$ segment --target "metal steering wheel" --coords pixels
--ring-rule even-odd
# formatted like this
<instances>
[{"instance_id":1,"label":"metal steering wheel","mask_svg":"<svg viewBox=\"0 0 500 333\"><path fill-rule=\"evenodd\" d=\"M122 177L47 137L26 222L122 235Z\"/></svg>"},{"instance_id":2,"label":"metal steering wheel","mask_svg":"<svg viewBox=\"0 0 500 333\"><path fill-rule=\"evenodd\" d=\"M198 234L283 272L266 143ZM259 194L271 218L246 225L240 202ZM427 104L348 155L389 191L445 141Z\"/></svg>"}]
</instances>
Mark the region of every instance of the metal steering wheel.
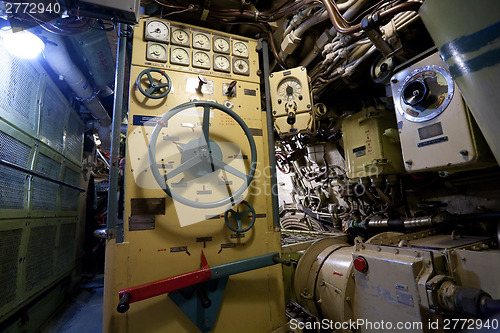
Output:
<instances>
[{"instance_id":1,"label":"metal steering wheel","mask_svg":"<svg viewBox=\"0 0 500 333\"><path fill-rule=\"evenodd\" d=\"M248 209L242 212L238 212L231 208L236 204L231 204L227 209L224 215L225 223L228 228L233 231L237 233L243 233L251 229L255 223L256 217L255 211L252 205L246 201L242 201L239 203L248 207ZM251 215L251 219L249 225L243 228L242 222L242 218ZM235 227L231 224L229 219L230 215L236 219L237 226Z\"/></svg>"},{"instance_id":2,"label":"metal steering wheel","mask_svg":"<svg viewBox=\"0 0 500 333\"><path fill-rule=\"evenodd\" d=\"M254 176L257 164L257 152L255 142L250 130L243 120L236 113L230 109L217 103L205 101L195 101L185 103L175 107L162 116L153 130L150 138L148 151L150 167L154 178L167 195L171 196L175 200L185 205L197 208L215 208L235 202L246 191ZM198 147L199 153L190 156L176 168L162 176L159 171L156 161L156 143L161 130L173 116L187 109L200 106L204 108L202 127L203 136L199 138L200 146ZM217 201L209 202L202 202L190 200L171 190L167 183L168 180L182 172L199 167L202 166L209 166L212 172L222 169L244 180L243 185L228 197ZM209 139L210 113L211 108L217 109L227 114L233 118L244 131L250 147L250 169L248 175L223 162L221 158L214 156L214 153L217 147L210 147L216 145L214 141Z\"/></svg>"},{"instance_id":3,"label":"metal steering wheel","mask_svg":"<svg viewBox=\"0 0 500 333\"><path fill-rule=\"evenodd\" d=\"M171 81L169 77L164 70L157 69L153 68L149 68L142 71L138 76L136 80L136 84L140 92L147 97L153 99L157 99L164 98L170 92L171 88ZM157 81L152 77L151 72L161 73L162 79L165 78L167 82L161 83L161 81ZM141 84L141 80L146 74L149 81L149 85L145 90ZM162 88L165 88L165 91L161 92Z\"/></svg>"}]
</instances>

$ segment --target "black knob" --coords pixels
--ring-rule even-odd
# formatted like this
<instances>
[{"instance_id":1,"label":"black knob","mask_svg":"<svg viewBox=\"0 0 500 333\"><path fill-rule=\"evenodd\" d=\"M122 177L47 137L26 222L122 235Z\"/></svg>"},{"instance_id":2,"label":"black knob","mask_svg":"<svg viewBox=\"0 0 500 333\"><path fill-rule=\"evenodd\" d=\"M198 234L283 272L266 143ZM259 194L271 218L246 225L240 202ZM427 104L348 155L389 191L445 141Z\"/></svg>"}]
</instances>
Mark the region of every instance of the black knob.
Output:
<instances>
[{"instance_id":1,"label":"black knob","mask_svg":"<svg viewBox=\"0 0 500 333\"><path fill-rule=\"evenodd\" d=\"M201 302L203 308L209 308L211 305L211 301L208 297L204 288L202 287L200 287L197 292L197 294Z\"/></svg>"},{"instance_id":2,"label":"black knob","mask_svg":"<svg viewBox=\"0 0 500 333\"><path fill-rule=\"evenodd\" d=\"M426 97L428 93L428 89L426 84L422 81L413 81L407 85L404 89L403 94L403 99L406 104L413 106L418 104L423 101Z\"/></svg>"},{"instance_id":3,"label":"black knob","mask_svg":"<svg viewBox=\"0 0 500 333\"><path fill-rule=\"evenodd\" d=\"M287 119L287 123L290 125L291 125L295 124L296 120L296 116L294 112L290 112L288 115Z\"/></svg>"},{"instance_id":4,"label":"black knob","mask_svg":"<svg viewBox=\"0 0 500 333\"><path fill-rule=\"evenodd\" d=\"M117 311L120 313L125 313L129 308L129 303L131 296L130 294L126 293L125 293L121 295L120 301L117 307Z\"/></svg>"}]
</instances>

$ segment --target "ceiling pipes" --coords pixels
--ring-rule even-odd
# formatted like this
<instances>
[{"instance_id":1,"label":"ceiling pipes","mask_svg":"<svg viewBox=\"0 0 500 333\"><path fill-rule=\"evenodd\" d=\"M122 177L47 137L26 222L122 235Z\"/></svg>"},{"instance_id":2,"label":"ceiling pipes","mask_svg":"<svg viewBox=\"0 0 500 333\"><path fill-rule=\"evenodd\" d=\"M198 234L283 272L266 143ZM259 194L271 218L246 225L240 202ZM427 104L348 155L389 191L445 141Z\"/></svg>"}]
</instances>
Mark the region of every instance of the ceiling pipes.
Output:
<instances>
[{"instance_id":1,"label":"ceiling pipes","mask_svg":"<svg viewBox=\"0 0 500 333\"><path fill-rule=\"evenodd\" d=\"M86 78L77 66L74 64L61 36L43 31L41 35L46 38L45 47L43 53L46 61L53 71L58 75L60 79L65 81L71 89L75 95L89 111L93 117L97 120L96 125L103 150L109 150L111 143L111 119L108 113L95 93L92 84Z\"/></svg>"}]
</instances>

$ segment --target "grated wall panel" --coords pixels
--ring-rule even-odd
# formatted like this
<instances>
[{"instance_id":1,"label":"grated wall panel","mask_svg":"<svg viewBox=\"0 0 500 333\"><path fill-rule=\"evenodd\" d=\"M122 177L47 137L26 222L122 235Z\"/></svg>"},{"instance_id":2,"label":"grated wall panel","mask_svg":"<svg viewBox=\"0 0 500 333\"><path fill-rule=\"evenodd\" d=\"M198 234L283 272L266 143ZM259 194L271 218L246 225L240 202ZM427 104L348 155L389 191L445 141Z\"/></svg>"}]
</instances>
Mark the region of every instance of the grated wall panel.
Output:
<instances>
[{"instance_id":1,"label":"grated wall panel","mask_svg":"<svg viewBox=\"0 0 500 333\"><path fill-rule=\"evenodd\" d=\"M43 100L43 105L41 111L40 129L41 135L52 143L57 150L62 150L63 146L64 132L64 120L68 109L66 101L60 94L56 93L56 88L51 85L53 84L47 84L45 90Z\"/></svg>"},{"instance_id":2,"label":"grated wall panel","mask_svg":"<svg viewBox=\"0 0 500 333\"><path fill-rule=\"evenodd\" d=\"M82 160L83 144L84 124L76 114L71 113L70 120L68 124L66 140L67 154L70 157L81 163Z\"/></svg>"},{"instance_id":3,"label":"grated wall panel","mask_svg":"<svg viewBox=\"0 0 500 333\"><path fill-rule=\"evenodd\" d=\"M44 226L31 228L30 233L28 247L26 257L25 286L25 292L28 292L35 288L49 279L53 277L53 264L54 258L53 254L55 245L57 226L53 225L51 226Z\"/></svg>"},{"instance_id":4,"label":"grated wall panel","mask_svg":"<svg viewBox=\"0 0 500 333\"><path fill-rule=\"evenodd\" d=\"M37 98L40 82L40 73L31 65L29 61L20 59L12 56L3 48L0 48L0 66L3 70L1 77L2 84L0 84L0 108L11 115L20 122L34 130L36 119Z\"/></svg>"},{"instance_id":5,"label":"grated wall panel","mask_svg":"<svg viewBox=\"0 0 500 333\"><path fill-rule=\"evenodd\" d=\"M36 167L35 171L39 173L57 180L59 180L59 178L61 167L60 163L56 161L41 153L38 156Z\"/></svg>"},{"instance_id":6,"label":"grated wall panel","mask_svg":"<svg viewBox=\"0 0 500 333\"><path fill-rule=\"evenodd\" d=\"M75 244L76 228L76 224L72 223L70 224L62 224L61 227L59 241L57 268L58 272L65 270L71 267L74 262L75 258Z\"/></svg>"},{"instance_id":7,"label":"grated wall panel","mask_svg":"<svg viewBox=\"0 0 500 333\"><path fill-rule=\"evenodd\" d=\"M32 190L32 209L37 210L53 211L57 210L57 200L59 189L59 185L49 181L39 178L35 177L32 182L33 185Z\"/></svg>"},{"instance_id":8,"label":"grated wall panel","mask_svg":"<svg viewBox=\"0 0 500 333\"><path fill-rule=\"evenodd\" d=\"M0 308L5 305L15 300L16 296L18 271L18 262L20 243L21 243L22 229L10 230L0 231Z\"/></svg>"},{"instance_id":9,"label":"grated wall panel","mask_svg":"<svg viewBox=\"0 0 500 333\"><path fill-rule=\"evenodd\" d=\"M25 168L28 167L29 160L31 155L31 147L15 139L4 132L0 131L0 159L10 162Z\"/></svg>"},{"instance_id":10,"label":"grated wall panel","mask_svg":"<svg viewBox=\"0 0 500 333\"><path fill-rule=\"evenodd\" d=\"M0 209L24 209L25 183L27 174L2 165L0 165Z\"/></svg>"},{"instance_id":11,"label":"grated wall panel","mask_svg":"<svg viewBox=\"0 0 500 333\"><path fill-rule=\"evenodd\" d=\"M80 191L66 187L62 187L61 207L62 211L76 211L78 208L78 202ZM64 178L64 182L76 186L80 186L80 174L77 172L69 168L66 168Z\"/></svg>"}]
</instances>

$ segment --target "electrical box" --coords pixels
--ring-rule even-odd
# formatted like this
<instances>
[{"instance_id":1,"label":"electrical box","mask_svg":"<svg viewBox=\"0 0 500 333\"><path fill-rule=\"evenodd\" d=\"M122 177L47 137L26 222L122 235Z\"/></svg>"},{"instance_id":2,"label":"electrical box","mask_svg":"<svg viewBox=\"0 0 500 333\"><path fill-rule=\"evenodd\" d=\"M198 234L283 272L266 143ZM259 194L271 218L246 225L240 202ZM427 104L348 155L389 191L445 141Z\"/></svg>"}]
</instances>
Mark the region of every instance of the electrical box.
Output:
<instances>
[{"instance_id":1,"label":"electrical box","mask_svg":"<svg viewBox=\"0 0 500 333\"><path fill-rule=\"evenodd\" d=\"M312 99L309 84L309 78L305 67L298 67L293 69L272 73L269 78L274 122L275 127L278 133L283 136L292 135L303 132L310 133L314 133L315 129L315 114L313 110Z\"/></svg>"},{"instance_id":2,"label":"electrical box","mask_svg":"<svg viewBox=\"0 0 500 333\"><path fill-rule=\"evenodd\" d=\"M491 160L485 157L491 154L475 124L468 109L445 64L437 52L394 75L391 81L391 87L393 95L405 167L408 172L429 171L433 170L456 171L478 168L491 165Z\"/></svg>"},{"instance_id":3,"label":"electrical box","mask_svg":"<svg viewBox=\"0 0 500 333\"><path fill-rule=\"evenodd\" d=\"M273 332L285 322L284 295L281 266L268 259L281 251L280 232L273 225L273 207L269 198L272 194L269 170L269 143L267 139L267 118L261 107L259 64L256 40L157 18L143 17L135 28L132 56L125 184L124 242L107 241L104 313L104 332L227 332L235 330L242 332ZM148 292L145 300L143 290L149 286L164 291L154 297ZM126 302L121 299L127 294L132 296ZM121 313L124 303L131 304ZM213 278L206 282L207 273ZM239 273L227 276L229 271Z\"/></svg>"},{"instance_id":4,"label":"electrical box","mask_svg":"<svg viewBox=\"0 0 500 333\"><path fill-rule=\"evenodd\" d=\"M381 175L396 174L405 173L400 148L396 122L393 114L383 108L369 107L345 119L342 124L342 129L345 155L347 164L347 176L351 179Z\"/></svg>"},{"instance_id":5,"label":"electrical box","mask_svg":"<svg viewBox=\"0 0 500 333\"><path fill-rule=\"evenodd\" d=\"M140 0L81 0L76 2L79 9L86 12L84 13L90 17L103 18L116 18L120 22L131 24L135 24L139 21ZM97 14L92 15L93 11Z\"/></svg>"}]
</instances>

